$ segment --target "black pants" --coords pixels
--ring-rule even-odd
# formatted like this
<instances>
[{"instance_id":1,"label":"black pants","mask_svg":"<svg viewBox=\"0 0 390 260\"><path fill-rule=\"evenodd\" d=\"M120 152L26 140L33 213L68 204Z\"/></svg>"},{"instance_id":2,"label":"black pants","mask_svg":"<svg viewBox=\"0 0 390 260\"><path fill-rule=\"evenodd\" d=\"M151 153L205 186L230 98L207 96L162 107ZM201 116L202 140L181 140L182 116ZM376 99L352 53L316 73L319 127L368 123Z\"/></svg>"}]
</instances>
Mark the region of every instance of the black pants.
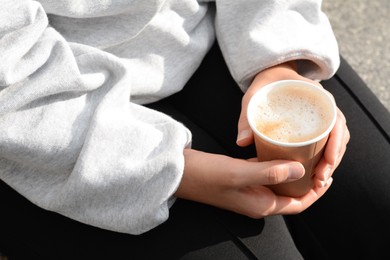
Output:
<instances>
[{"instance_id":1,"label":"black pants","mask_svg":"<svg viewBox=\"0 0 390 260\"><path fill-rule=\"evenodd\" d=\"M198 203L182 200L178 200L171 209L168 221L147 233L137 236L113 232L82 224L55 213L46 211L34 205L0 181L0 249L10 255L10 259L25 259L30 256L34 259L250 259L310 259L379 259L383 256L389 256L387 248L389 235L390 205L390 160L389 144L361 111L355 102L340 86L336 79L332 79L322 84L335 95L337 103L346 116L351 133L351 141L343 161L335 173L333 185L326 195L304 212L295 216L277 216L256 220ZM217 45L215 45L205 59L201 66L182 91L164 100L147 106L165 112L185 124L193 132L193 148L209 152L224 154L239 158L255 157L254 147L240 148L235 144L242 94L230 76Z\"/></svg>"}]
</instances>

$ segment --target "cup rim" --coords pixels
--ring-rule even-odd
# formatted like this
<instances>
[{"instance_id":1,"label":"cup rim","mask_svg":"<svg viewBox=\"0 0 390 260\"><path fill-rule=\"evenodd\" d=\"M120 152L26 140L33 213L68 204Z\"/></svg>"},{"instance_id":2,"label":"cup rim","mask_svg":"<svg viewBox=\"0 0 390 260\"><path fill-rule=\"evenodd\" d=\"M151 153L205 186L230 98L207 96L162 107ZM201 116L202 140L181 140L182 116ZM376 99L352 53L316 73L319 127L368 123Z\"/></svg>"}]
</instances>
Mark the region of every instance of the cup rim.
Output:
<instances>
[{"instance_id":1,"label":"cup rim","mask_svg":"<svg viewBox=\"0 0 390 260\"><path fill-rule=\"evenodd\" d=\"M334 127L336 122L337 116L337 108L335 100L333 96L327 91L322 87L306 81L300 80L280 80L268 84L264 86L254 94L249 102L247 110L247 116L248 122L254 134L258 136L264 140L272 144L284 147L300 147L313 144L319 141L328 136L331 131ZM291 85L291 84L304 86L313 88L319 93L326 96L328 100L331 105L333 111L333 117L327 129L320 135L308 140L300 142L287 142L279 141L272 139L258 131L251 115L252 112L256 103L257 98L264 92L269 92L271 88L280 86Z\"/></svg>"}]
</instances>

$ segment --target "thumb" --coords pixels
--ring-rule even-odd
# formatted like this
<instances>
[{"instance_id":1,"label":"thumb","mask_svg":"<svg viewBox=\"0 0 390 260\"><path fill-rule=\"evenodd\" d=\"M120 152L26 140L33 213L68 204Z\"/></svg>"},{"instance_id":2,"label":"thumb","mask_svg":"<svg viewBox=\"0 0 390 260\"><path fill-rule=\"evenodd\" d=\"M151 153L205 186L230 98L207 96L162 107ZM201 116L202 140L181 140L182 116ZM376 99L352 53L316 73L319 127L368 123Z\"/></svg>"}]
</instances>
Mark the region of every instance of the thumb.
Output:
<instances>
[{"instance_id":1,"label":"thumb","mask_svg":"<svg viewBox=\"0 0 390 260\"><path fill-rule=\"evenodd\" d=\"M277 160L262 162L253 162L250 168L246 168L246 173L242 185L269 185L281 183L285 182L289 182L297 180L304 176L305 170L302 164L298 162L293 161Z\"/></svg>"},{"instance_id":2,"label":"thumb","mask_svg":"<svg viewBox=\"0 0 390 260\"><path fill-rule=\"evenodd\" d=\"M242 119L243 116L240 116L240 119L238 125L238 133L236 143L239 146L244 147L249 145L253 143L253 133L246 118Z\"/></svg>"},{"instance_id":3,"label":"thumb","mask_svg":"<svg viewBox=\"0 0 390 260\"><path fill-rule=\"evenodd\" d=\"M253 133L250 127L247 117L247 105L248 103L247 98L244 97L242 104L241 112L240 115L238 123L238 132L236 142L237 145L243 147L247 146L253 143Z\"/></svg>"}]
</instances>

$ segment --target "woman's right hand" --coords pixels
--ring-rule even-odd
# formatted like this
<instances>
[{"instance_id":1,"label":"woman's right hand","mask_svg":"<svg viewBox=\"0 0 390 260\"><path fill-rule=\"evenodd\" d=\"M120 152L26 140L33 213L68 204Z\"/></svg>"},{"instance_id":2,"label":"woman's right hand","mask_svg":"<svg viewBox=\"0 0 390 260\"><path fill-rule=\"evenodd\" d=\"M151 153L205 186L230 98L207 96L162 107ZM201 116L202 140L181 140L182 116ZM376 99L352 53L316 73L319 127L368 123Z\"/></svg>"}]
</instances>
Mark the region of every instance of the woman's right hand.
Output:
<instances>
[{"instance_id":1,"label":"woman's right hand","mask_svg":"<svg viewBox=\"0 0 390 260\"><path fill-rule=\"evenodd\" d=\"M174 196L181 198L196 201L231 211L254 218L262 218L266 216L281 214L296 214L302 212L320 198L326 192L332 181L332 177L324 187L316 185L305 195L299 198L280 196L274 193L264 185L268 185L297 180L304 175L304 168L300 163L291 161L279 160L264 162L259 162L255 159L245 160L228 157L223 155L207 153L191 149L184 149L185 163L185 168L182 180Z\"/></svg>"}]
</instances>

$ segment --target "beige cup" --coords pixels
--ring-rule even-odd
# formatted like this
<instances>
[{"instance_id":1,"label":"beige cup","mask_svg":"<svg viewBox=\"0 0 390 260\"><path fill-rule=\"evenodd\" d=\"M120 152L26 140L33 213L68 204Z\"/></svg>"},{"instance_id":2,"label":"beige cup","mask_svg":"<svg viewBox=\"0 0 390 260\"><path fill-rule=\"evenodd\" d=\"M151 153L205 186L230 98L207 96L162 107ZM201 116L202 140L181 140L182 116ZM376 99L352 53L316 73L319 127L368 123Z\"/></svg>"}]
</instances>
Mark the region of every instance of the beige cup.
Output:
<instances>
[{"instance_id":1,"label":"beige cup","mask_svg":"<svg viewBox=\"0 0 390 260\"><path fill-rule=\"evenodd\" d=\"M248 111L247 115L249 123L254 134L256 148L259 161L267 161L279 159L292 160L301 162L305 169L305 176L296 181L267 186L277 194L294 197L299 197L307 193L313 186L313 170L321 158L330 132L333 128L336 122L337 110L334 98L326 91L321 87L304 81L290 80L285 80L272 83L260 89L251 99L248 106Z\"/></svg>"}]
</instances>

